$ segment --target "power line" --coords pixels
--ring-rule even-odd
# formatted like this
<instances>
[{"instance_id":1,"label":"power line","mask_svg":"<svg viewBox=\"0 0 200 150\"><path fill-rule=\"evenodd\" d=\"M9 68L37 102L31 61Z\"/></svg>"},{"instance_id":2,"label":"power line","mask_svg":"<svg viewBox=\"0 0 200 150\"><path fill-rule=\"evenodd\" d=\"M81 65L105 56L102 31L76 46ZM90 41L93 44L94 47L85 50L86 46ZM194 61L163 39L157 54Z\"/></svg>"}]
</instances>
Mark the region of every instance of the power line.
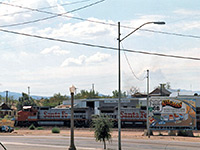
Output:
<instances>
[{"instance_id":1,"label":"power line","mask_svg":"<svg viewBox=\"0 0 200 150\"><path fill-rule=\"evenodd\" d=\"M64 6L69 5L77 4L90 1L92 0L80 0L82 1L70 2L72 3L67 2L69 3L60 4L60 6ZM40 11L42 9L46 9L58 7L59 6L55 5L53 6L46 7L40 8L39 7Z\"/></svg>"},{"instance_id":2,"label":"power line","mask_svg":"<svg viewBox=\"0 0 200 150\"><path fill-rule=\"evenodd\" d=\"M142 81L147 78L146 77L146 76L141 79L137 77L132 68L130 64L127 56L125 51L124 50L124 55L128 65L133 75L137 80ZM123 50L124 48L122 43L122 45Z\"/></svg>"},{"instance_id":3,"label":"power line","mask_svg":"<svg viewBox=\"0 0 200 150\"><path fill-rule=\"evenodd\" d=\"M67 40L54 38L41 36L37 35L30 34L19 32L9 30L1 29L0 27L0 31L4 32L9 33L20 35L31 37L42 39L51 40L51 41L55 41L59 42L72 44L85 46L89 47L93 47L97 48L113 50L118 51L118 48L111 47L102 45L98 45L87 43L80 42ZM123 51L135 53L150 55L166 57L177 58L181 59L196 60L200 61L200 58L194 57L190 57L174 55L158 53L147 52L143 51L127 49L120 49Z\"/></svg>"},{"instance_id":4,"label":"power line","mask_svg":"<svg viewBox=\"0 0 200 150\"><path fill-rule=\"evenodd\" d=\"M42 11L38 9L34 9L17 5L15 5L3 2L0 2L0 4L11 5L9 6L17 7L30 10L48 14L55 15L55 16L48 17L35 20L19 23L7 25L0 26L1 27L10 27L14 26L23 25L31 23L33 23L50 19L60 16L58 17L65 17L81 21L86 21L94 23L102 24L104 25L117 26L117 24L102 22L104 21L100 21L88 19L78 17L68 16L65 14L70 13L78 10L76 10L76 9L69 12L66 12L62 14L53 13L46 11ZM168 32L152 30L148 29L138 29L141 31L156 33L168 35L183 37L193 38L200 39L200 36L196 35L185 34L177 33ZM122 25L121 27L130 29L134 29L136 28L125 26ZM77 8L79 9L83 9L85 7L89 7L89 5L86 6L81 7L83 8ZM102 0L102 1L95 2L98 3L105 1L106 0ZM91 4L90 5L95 5L95 3Z\"/></svg>"},{"instance_id":5,"label":"power line","mask_svg":"<svg viewBox=\"0 0 200 150\"><path fill-rule=\"evenodd\" d=\"M78 8L64 13L61 13L59 14L46 11L42 11L38 9L34 9L30 8L17 5L10 4L8 3L0 2L0 4L8 5L10 6L17 7L30 10L32 11L36 11L39 12L53 15L53 16L42 18L30 21L18 23L13 24L5 25L0 26L1 27L10 27L22 25L33 23L34 23L46 20L51 19L58 17L62 17L64 16L69 18L73 18L72 17L66 16L66 14L81 10L92 6L102 2L106 0L101 0L96 2L83 6Z\"/></svg>"},{"instance_id":6,"label":"power line","mask_svg":"<svg viewBox=\"0 0 200 150\"><path fill-rule=\"evenodd\" d=\"M59 6L63 6L77 4L90 1L92 0L81 0L83 1L78 1L70 3L68 2L69 3L60 4ZM6 14L0 15L1 16L6 16L18 14L31 12L33 10L28 10L30 11L23 11L17 12ZM39 8L37 9L41 10L53 8L59 7L57 6L59 5L54 5L52 6L51 6Z\"/></svg>"},{"instance_id":7,"label":"power line","mask_svg":"<svg viewBox=\"0 0 200 150\"><path fill-rule=\"evenodd\" d=\"M142 31L146 31L154 33L158 33L162 34L171 35L185 37L193 38L200 39L200 36L196 35L183 34L179 33L172 33L168 32L158 31L147 29L139 29Z\"/></svg>"}]
</instances>

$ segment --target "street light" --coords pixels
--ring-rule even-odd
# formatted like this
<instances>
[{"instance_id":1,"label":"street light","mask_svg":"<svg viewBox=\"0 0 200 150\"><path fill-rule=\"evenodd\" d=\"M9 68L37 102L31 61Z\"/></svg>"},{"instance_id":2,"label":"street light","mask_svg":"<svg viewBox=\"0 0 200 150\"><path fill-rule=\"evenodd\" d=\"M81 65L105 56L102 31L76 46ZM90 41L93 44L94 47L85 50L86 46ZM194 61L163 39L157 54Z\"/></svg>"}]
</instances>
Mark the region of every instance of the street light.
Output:
<instances>
[{"instance_id":1,"label":"street light","mask_svg":"<svg viewBox=\"0 0 200 150\"><path fill-rule=\"evenodd\" d=\"M71 132L70 145L69 150L76 150L76 148L74 144L74 94L76 89L74 85L71 85L73 86L69 88L71 96Z\"/></svg>"},{"instance_id":2,"label":"street light","mask_svg":"<svg viewBox=\"0 0 200 150\"><path fill-rule=\"evenodd\" d=\"M143 24L134 30L124 37L125 38L120 39L121 34L120 31L120 22L118 22L118 40L117 38L118 42L118 100L119 98L118 103L118 150L121 150L121 118L120 114L121 110L121 70L120 55L120 42L121 42L136 31L138 30L142 27L148 24L152 24L163 25L166 23L162 21L163 22L147 22Z\"/></svg>"},{"instance_id":3,"label":"street light","mask_svg":"<svg viewBox=\"0 0 200 150\"><path fill-rule=\"evenodd\" d=\"M147 121L146 119L147 128L147 132L148 138L150 138L150 134L149 125L149 108L148 110L149 106L149 70L147 70L147 99L146 110L147 114L146 117Z\"/></svg>"}]
</instances>

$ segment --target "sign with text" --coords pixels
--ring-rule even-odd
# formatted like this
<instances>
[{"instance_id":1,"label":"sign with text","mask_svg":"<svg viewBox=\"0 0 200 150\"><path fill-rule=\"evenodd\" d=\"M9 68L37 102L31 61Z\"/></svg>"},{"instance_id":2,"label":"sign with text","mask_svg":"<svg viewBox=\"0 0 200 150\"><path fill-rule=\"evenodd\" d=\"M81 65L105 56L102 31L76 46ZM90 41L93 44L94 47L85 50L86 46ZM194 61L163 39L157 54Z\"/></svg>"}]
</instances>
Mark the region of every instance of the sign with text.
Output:
<instances>
[{"instance_id":1,"label":"sign with text","mask_svg":"<svg viewBox=\"0 0 200 150\"><path fill-rule=\"evenodd\" d=\"M120 115L122 120L126 121L127 120L132 120L130 121L136 120L134 121L141 120L146 120L146 110L141 110L136 108L134 109L121 109L121 111Z\"/></svg>"},{"instance_id":2,"label":"sign with text","mask_svg":"<svg viewBox=\"0 0 200 150\"><path fill-rule=\"evenodd\" d=\"M195 129L196 127L196 101L195 99L179 98L151 98L150 100L150 104L149 104L152 109L152 112L151 110L152 115L149 115L149 119L150 129L166 129L170 130L187 129Z\"/></svg>"},{"instance_id":3,"label":"sign with text","mask_svg":"<svg viewBox=\"0 0 200 150\"><path fill-rule=\"evenodd\" d=\"M70 119L71 115L69 114L71 114L71 110L69 109L50 109L48 110L40 110L39 115L39 119L46 119L55 120L59 120Z\"/></svg>"}]
</instances>

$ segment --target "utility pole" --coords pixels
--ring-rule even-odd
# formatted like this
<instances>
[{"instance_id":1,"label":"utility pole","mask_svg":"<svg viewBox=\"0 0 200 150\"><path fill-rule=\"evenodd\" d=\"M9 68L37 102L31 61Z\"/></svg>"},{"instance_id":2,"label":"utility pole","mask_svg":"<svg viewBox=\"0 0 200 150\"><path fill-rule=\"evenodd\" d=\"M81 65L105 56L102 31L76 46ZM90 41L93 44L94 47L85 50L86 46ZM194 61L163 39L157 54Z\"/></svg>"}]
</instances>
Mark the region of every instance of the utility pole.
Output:
<instances>
[{"instance_id":1,"label":"utility pole","mask_svg":"<svg viewBox=\"0 0 200 150\"><path fill-rule=\"evenodd\" d=\"M30 100L30 87L28 85L28 100Z\"/></svg>"},{"instance_id":2,"label":"utility pole","mask_svg":"<svg viewBox=\"0 0 200 150\"><path fill-rule=\"evenodd\" d=\"M94 82L92 85L92 92L94 92Z\"/></svg>"},{"instance_id":3,"label":"utility pole","mask_svg":"<svg viewBox=\"0 0 200 150\"><path fill-rule=\"evenodd\" d=\"M8 91L6 91L6 102L5 102L7 105L8 101Z\"/></svg>"},{"instance_id":4,"label":"utility pole","mask_svg":"<svg viewBox=\"0 0 200 150\"><path fill-rule=\"evenodd\" d=\"M121 42L132 34L138 30L142 27L148 24L152 24L163 25L166 23L164 22L147 22L141 25L137 28L121 39L120 38L121 34L120 33L120 22L118 22L118 40L117 38L118 42L118 89L119 87L118 92L118 99L119 97L118 104L118 150L121 150L121 115L120 117L121 109L121 69L120 58L121 60L120 55L120 42Z\"/></svg>"},{"instance_id":5,"label":"utility pole","mask_svg":"<svg viewBox=\"0 0 200 150\"><path fill-rule=\"evenodd\" d=\"M120 117L121 109L121 65L120 58L121 60L120 55L120 41L121 43L120 37L121 33L120 32L120 22L118 22L118 40L117 38L118 42L118 100L119 98L118 103L118 150L121 150L121 115Z\"/></svg>"},{"instance_id":6,"label":"utility pole","mask_svg":"<svg viewBox=\"0 0 200 150\"><path fill-rule=\"evenodd\" d=\"M150 134L149 125L149 70L147 70L147 103L146 107L148 108L146 108L147 114L147 118L146 116L147 120L146 118L147 122L147 130L148 138L150 138Z\"/></svg>"},{"instance_id":7,"label":"utility pole","mask_svg":"<svg viewBox=\"0 0 200 150\"><path fill-rule=\"evenodd\" d=\"M70 123L71 131L70 142L70 146L68 150L76 150L76 148L74 142L74 94L76 90L76 89L72 84L72 87L70 87L71 101L71 125Z\"/></svg>"}]
</instances>

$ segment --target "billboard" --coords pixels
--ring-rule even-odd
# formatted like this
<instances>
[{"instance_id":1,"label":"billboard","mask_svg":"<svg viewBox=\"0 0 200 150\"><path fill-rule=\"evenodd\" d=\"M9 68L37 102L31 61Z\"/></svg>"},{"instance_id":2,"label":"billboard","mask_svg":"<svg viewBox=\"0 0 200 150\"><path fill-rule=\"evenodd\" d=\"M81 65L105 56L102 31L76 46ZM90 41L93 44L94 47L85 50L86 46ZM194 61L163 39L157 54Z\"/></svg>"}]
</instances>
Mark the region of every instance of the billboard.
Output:
<instances>
[{"instance_id":1,"label":"billboard","mask_svg":"<svg viewBox=\"0 0 200 150\"><path fill-rule=\"evenodd\" d=\"M149 112L149 121L150 129L155 129L159 130L160 129L171 130L186 129L190 129L192 130L196 128L196 101L195 99L179 98L151 98L149 102L149 106L151 106L148 108Z\"/></svg>"}]
</instances>

